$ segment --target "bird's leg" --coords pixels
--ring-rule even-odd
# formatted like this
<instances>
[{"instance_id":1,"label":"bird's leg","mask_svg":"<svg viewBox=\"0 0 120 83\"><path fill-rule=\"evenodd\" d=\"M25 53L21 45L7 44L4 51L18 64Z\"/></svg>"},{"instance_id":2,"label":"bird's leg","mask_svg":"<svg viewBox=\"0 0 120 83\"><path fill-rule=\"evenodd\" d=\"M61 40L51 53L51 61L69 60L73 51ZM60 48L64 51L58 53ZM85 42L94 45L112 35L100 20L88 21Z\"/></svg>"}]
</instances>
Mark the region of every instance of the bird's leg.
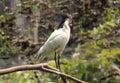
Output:
<instances>
[{"instance_id":1,"label":"bird's leg","mask_svg":"<svg viewBox=\"0 0 120 83\"><path fill-rule=\"evenodd\" d=\"M58 67L57 60L57 56L55 51L54 60L55 60L56 68Z\"/></svg>"},{"instance_id":2,"label":"bird's leg","mask_svg":"<svg viewBox=\"0 0 120 83\"><path fill-rule=\"evenodd\" d=\"M60 63L60 55L58 55L58 64L57 62L58 66L58 68L61 72Z\"/></svg>"},{"instance_id":3,"label":"bird's leg","mask_svg":"<svg viewBox=\"0 0 120 83\"><path fill-rule=\"evenodd\" d=\"M57 56L57 55L55 51L54 61L55 59L56 68L59 68L57 69L61 70L60 65L60 55Z\"/></svg>"},{"instance_id":4,"label":"bird's leg","mask_svg":"<svg viewBox=\"0 0 120 83\"><path fill-rule=\"evenodd\" d=\"M61 72L60 63L60 55L57 56L56 52L55 51L54 61L55 59L56 68L58 68ZM63 82L63 83L67 83L66 77L63 77L62 75L60 76Z\"/></svg>"},{"instance_id":5,"label":"bird's leg","mask_svg":"<svg viewBox=\"0 0 120 83\"><path fill-rule=\"evenodd\" d=\"M57 58L58 60L58 64L57 62L58 66L58 68L61 72L60 61L60 56L59 54ZM66 79L66 77L65 77L61 75L62 76L60 76L63 82L64 83L68 83Z\"/></svg>"}]
</instances>

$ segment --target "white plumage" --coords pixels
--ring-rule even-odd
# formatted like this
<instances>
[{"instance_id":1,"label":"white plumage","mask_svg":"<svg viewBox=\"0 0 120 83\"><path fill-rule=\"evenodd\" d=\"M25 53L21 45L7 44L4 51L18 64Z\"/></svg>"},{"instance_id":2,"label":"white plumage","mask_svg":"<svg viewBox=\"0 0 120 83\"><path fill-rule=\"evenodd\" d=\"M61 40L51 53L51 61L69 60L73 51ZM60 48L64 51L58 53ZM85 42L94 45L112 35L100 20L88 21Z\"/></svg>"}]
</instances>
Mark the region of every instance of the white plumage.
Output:
<instances>
[{"instance_id":1,"label":"white plumage","mask_svg":"<svg viewBox=\"0 0 120 83\"><path fill-rule=\"evenodd\" d=\"M46 42L44 44L39 50L37 54L37 59L41 62L44 58L49 57L47 58L54 57L56 59L58 59L58 61L56 60L55 59L56 63L56 66L59 66L59 57L60 57L65 47L69 40L70 36L70 29L69 24L71 17L72 16L70 16L66 14L67 15L63 15L61 23L59 27L61 28L56 30L50 35L50 36Z\"/></svg>"}]
</instances>

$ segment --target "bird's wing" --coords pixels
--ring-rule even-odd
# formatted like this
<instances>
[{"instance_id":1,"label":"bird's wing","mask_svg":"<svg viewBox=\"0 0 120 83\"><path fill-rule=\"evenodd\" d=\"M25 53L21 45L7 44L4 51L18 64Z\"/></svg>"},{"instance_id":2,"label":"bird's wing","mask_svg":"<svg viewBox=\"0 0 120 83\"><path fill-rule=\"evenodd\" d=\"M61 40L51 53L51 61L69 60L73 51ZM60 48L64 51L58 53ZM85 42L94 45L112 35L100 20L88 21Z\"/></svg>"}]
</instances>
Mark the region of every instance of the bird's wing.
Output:
<instances>
[{"instance_id":1,"label":"bird's wing","mask_svg":"<svg viewBox=\"0 0 120 83\"><path fill-rule=\"evenodd\" d=\"M50 48L49 45L50 47L52 43L51 43L55 38L56 36L60 35L60 30L59 32L60 28L59 30L55 30L50 36L44 44L39 50L38 52L38 56L39 56L44 53L47 51L45 50L48 50Z\"/></svg>"},{"instance_id":2,"label":"bird's wing","mask_svg":"<svg viewBox=\"0 0 120 83\"><path fill-rule=\"evenodd\" d=\"M68 40L66 33L63 31L61 30L63 29L59 29L59 30L54 31L50 36L43 46L43 49L47 51L45 52L49 51L47 52L54 51L56 51L54 50L59 48L62 49L66 44Z\"/></svg>"},{"instance_id":3,"label":"bird's wing","mask_svg":"<svg viewBox=\"0 0 120 83\"><path fill-rule=\"evenodd\" d=\"M60 30L55 30L50 36L45 43L46 43L54 39L56 36L61 35L62 31L63 33L62 29L58 29Z\"/></svg>"}]
</instances>

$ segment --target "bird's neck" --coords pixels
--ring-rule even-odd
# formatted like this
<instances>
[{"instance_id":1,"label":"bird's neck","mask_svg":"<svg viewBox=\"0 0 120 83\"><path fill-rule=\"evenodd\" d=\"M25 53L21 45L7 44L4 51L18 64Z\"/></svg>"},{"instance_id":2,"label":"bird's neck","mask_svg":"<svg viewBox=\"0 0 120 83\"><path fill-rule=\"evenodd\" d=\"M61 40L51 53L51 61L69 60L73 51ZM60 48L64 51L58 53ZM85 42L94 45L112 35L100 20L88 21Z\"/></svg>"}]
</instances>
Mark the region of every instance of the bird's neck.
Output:
<instances>
[{"instance_id":1,"label":"bird's neck","mask_svg":"<svg viewBox=\"0 0 120 83\"><path fill-rule=\"evenodd\" d=\"M59 25L58 28L58 29L63 27L63 25L65 21L66 20L62 20Z\"/></svg>"},{"instance_id":2,"label":"bird's neck","mask_svg":"<svg viewBox=\"0 0 120 83\"><path fill-rule=\"evenodd\" d=\"M64 26L66 27L63 27L69 30L70 29L69 25L69 21L71 20L67 19L66 20L63 25Z\"/></svg>"},{"instance_id":3,"label":"bird's neck","mask_svg":"<svg viewBox=\"0 0 120 83\"><path fill-rule=\"evenodd\" d=\"M64 24L69 25L70 20L69 19L66 19L65 23L64 21Z\"/></svg>"},{"instance_id":4,"label":"bird's neck","mask_svg":"<svg viewBox=\"0 0 120 83\"><path fill-rule=\"evenodd\" d=\"M63 25L63 27L65 30L70 32L69 21L71 20L67 19L66 20Z\"/></svg>"},{"instance_id":5,"label":"bird's neck","mask_svg":"<svg viewBox=\"0 0 120 83\"><path fill-rule=\"evenodd\" d=\"M58 29L63 27L65 31L70 32L70 29L69 24L70 20L68 19L64 20L62 20L59 25L58 28Z\"/></svg>"}]
</instances>

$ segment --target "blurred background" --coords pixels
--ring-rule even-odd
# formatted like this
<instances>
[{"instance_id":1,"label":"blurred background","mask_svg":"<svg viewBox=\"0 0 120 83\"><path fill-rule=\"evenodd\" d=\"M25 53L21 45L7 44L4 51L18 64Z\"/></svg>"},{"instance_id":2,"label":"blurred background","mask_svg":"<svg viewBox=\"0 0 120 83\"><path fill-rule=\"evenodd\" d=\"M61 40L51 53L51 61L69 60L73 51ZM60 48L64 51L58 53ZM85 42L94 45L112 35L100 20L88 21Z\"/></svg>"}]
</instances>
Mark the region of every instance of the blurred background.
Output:
<instances>
[{"instance_id":1,"label":"blurred background","mask_svg":"<svg viewBox=\"0 0 120 83\"><path fill-rule=\"evenodd\" d=\"M71 35L70 40L62 55L61 60L62 71L72 76L85 81L88 83L99 83L101 78L107 75L111 74L115 72L119 72L120 62L120 0L0 0L0 67L1 69L19 65L21 65L33 63L37 63L35 56L38 50L44 43L52 32L57 28L62 16L58 14L68 13L73 15L72 24L70 24L71 30ZM33 71L25 71L23 72L18 72L6 75L0 76L0 83L37 83L38 79L42 83L54 82L57 83L63 83L56 75L43 72L38 72L38 78L36 78ZM113 76L105 80L102 80L101 83L119 83L120 79L120 76ZM49 60L48 63L55 67L54 60ZM72 80L68 82L73 83Z\"/></svg>"}]
</instances>

